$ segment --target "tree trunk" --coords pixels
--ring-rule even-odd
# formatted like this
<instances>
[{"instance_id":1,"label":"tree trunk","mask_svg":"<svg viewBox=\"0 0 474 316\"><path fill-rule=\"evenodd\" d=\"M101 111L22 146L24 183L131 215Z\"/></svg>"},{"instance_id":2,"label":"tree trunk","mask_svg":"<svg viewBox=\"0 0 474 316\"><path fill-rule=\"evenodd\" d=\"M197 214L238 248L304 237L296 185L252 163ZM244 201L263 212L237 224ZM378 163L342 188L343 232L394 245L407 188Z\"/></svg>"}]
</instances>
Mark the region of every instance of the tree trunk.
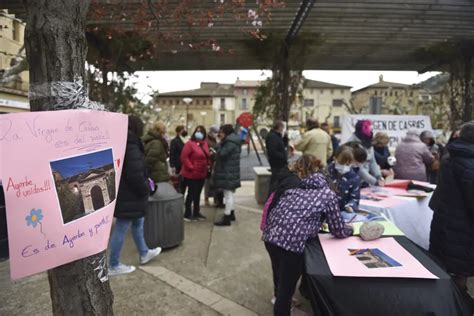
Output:
<instances>
[{"instance_id":1,"label":"tree trunk","mask_svg":"<svg viewBox=\"0 0 474 316\"><path fill-rule=\"evenodd\" d=\"M468 122L472 120L472 114L473 110L472 103L472 80L471 76L472 68L472 56L467 54L464 58L464 87L463 121Z\"/></svg>"},{"instance_id":2,"label":"tree trunk","mask_svg":"<svg viewBox=\"0 0 474 316\"><path fill-rule=\"evenodd\" d=\"M77 107L76 103L87 97L87 89L80 90L83 95L77 96L57 88L53 83L62 82L75 82L82 81L85 85L85 62L87 50L85 31L86 16L89 4L89 0L23 0L28 13L26 24L25 42L27 57L30 67L30 103L32 111L54 110L58 104L63 106ZM53 315L113 315L113 296L107 276L106 256L105 251L99 254L70 263L48 271Z\"/></svg>"}]
</instances>

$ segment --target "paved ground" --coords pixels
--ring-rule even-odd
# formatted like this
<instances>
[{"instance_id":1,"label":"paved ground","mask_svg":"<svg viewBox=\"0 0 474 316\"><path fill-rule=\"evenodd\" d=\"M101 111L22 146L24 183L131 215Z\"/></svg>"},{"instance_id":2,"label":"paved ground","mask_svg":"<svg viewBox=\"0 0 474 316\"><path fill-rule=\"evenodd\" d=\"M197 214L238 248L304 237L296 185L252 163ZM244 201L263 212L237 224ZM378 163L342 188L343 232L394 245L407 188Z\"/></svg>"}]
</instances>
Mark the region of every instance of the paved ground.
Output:
<instances>
[{"instance_id":1,"label":"paved ground","mask_svg":"<svg viewBox=\"0 0 474 316\"><path fill-rule=\"evenodd\" d=\"M114 307L116 315L271 315L272 307L270 300L272 296L272 287L270 263L260 238L259 226L262 208L255 203L253 182L244 182L236 197L237 222L233 226L224 228L214 227L212 222L221 216L222 210L217 211L213 208L204 208L203 213L209 218L205 221L185 223L185 241L181 246L165 251L155 260L131 274L112 278L111 283L115 298ZM0 262L0 315L51 315L48 278L44 273L13 283L9 280L9 262ZM122 256L124 263L138 265L138 257L130 234L126 241ZM301 309L310 314L309 303L297 295L303 303ZM469 286L474 290L474 283L472 278Z\"/></svg>"},{"instance_id":2,"label":"paved ground","mask_svg":"<svg viewBox=\"0 0 474 316\"><path fill-rule=\"evenodd\" d=\"M255 174L252 167L261 166L269 166L268 162L263 152L259 152L260 158L263 165L260 165L258 158L255 152L252 147L250 154L248 154L247 149L247 145L242 147L242 149L240 166L241 170L241 180L255 180Z\"/></svg>"},{"instance_id":3,"label":"paved ground","mask_svg":"<svg viewBox=\"0 0 474 316\"><path fill-rule=\"evenodd\" d=\"M260 239L259 225L261 216L261 207L256 204L253 195L253 182L244 182L243 187L238 191L236 212L237 222L231 227L220 228L213 225L214 220L221 216L222 210L217 211L213 208L204 208L203 213L209 218L205 221L185 223L185 242L179 247L165 251L155 260L131 274L112 278L111 285L115 296L114 311L118 315L272 315L272 307L270 300L272 296L272 286L270 262ZM43 273L12 284L9 278L9 262L1 262L0 267L0 315L49 315L51 311L47 275ZM124 263L138 265L138 257L130 234L126 241L122 256ZM309 304L299 297L303 302L302 310L310 311Z\"/></svg>"}]
</instances>

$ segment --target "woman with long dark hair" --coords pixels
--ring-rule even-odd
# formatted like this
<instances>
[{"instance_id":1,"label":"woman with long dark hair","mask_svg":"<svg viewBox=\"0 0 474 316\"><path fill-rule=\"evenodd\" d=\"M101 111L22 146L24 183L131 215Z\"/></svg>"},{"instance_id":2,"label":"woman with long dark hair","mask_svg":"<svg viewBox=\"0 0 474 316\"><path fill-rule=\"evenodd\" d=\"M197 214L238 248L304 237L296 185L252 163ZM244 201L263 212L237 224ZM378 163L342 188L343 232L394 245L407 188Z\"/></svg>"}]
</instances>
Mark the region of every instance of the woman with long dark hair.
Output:
<instances>
[{"instance_id":1,"label":"woman with long dark hair","mask_svg":"<svg viewBox=\"0 0 474 316\"><path fill-rule=\"evenodd\" d=\"M115 210L114 214L116 221L110 242L110 254L109 275L118 275L133 272L135 267L124 264L120 262L120 255L123 245L126 233L130 226L132 227L132 234L139 254L140 264L144 264L160 254L162 248L149 249L144 240L144 217L149 194L149 187L146 166L145 168L144 149L140 137L143 133L143 129L144 125L140 118L133 116L129 116L128 132L126 150Z\"/></svg>"},{"instance_id":2,"label":"woman with long dark hair","mask_svg":"<svg viewBox=\"0 0 474 316\"><path fill-rule=\"evenodd\" d=\"M181 154L181 163L182 165L181 174L185 183L188 188L188 193L185 202L185 212L184 217L186 221L195 220L202 220L206 217L200 213L200 197L204 184L205 180L209 173L210 159L209 147L206 141L206 129L202 126L197 126L190 139L185 145Z\"/></svg>"}]
</instances>

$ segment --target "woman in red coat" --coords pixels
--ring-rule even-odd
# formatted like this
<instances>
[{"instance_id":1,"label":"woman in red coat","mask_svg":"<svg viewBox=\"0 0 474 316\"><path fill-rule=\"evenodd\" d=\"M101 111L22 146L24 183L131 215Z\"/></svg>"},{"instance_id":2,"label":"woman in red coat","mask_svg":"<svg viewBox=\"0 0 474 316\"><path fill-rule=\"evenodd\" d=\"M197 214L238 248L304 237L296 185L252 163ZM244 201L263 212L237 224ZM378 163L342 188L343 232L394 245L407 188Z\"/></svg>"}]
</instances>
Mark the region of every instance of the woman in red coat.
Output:
<instances>
[{"instance_id":1,"label":"woman in red coat","mask_svg":"<svg viewBox=\"0 0 474 316\"><path fill-rule=\"evenodd\" d=\"M200 212L200 195L203 188L204 182L208 174L210 162L210 157L208 145L206 141L206 131L204 126L197 126L190 140L185 145L180 156L182 168L180 173L184 180L188 189L188 193L185 202L185 213L184 217L186 221L206 219ZM193 211L191 211L191 204L193 204Z\"/></svg>"}]
</instances>

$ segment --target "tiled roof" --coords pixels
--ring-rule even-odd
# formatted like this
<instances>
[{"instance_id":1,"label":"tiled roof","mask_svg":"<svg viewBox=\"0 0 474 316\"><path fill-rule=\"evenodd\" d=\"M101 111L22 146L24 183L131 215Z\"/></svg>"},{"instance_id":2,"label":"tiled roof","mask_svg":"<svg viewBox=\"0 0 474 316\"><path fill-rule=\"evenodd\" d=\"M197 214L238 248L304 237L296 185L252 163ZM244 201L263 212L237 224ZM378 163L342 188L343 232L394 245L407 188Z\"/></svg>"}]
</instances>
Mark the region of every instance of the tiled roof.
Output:
<instances>
[{"instance_id":1,"label":"tiled roof","mask_svg":"<svg viewBox=\"0 0 474 316\"><path fill-rule=\"evenodd\" d=\"M180 91L176 91L164 93L160 93L157 98L164 97L209 97L230 96L234 96L234 86L231 84L224 84L216 83L202 82L200 88L198 89Z\"/></svg>"},{"instance_id":2,"label":"tiled roof","mask_svg":"<svg viewBox=\"0 0 474 316\"><path fill-rule=\"evenodd\" d=\"M315 88L332 89L330 88L337 89L350 89L353 87L347 86L319 81L307 79L305 79L303 87L306 88Z\"/></svg>"}]
</instances>

